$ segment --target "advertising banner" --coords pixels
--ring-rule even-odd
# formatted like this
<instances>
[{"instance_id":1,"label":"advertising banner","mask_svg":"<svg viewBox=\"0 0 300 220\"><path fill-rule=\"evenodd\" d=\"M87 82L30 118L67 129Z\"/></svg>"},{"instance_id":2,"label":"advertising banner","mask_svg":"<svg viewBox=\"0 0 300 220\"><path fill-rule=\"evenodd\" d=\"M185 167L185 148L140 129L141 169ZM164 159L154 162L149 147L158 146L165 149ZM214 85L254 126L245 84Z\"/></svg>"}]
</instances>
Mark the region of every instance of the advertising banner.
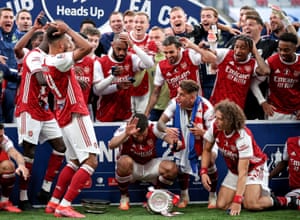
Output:
<instances>
[{"instance_id":1,"label":"advertising banner","mask_svg":"<svg viewBox=\"0 0 300 220\"><path fill-rule=\"evenodd\" d=\"M119 203L120 195L115 178L115 164L118 153L118 149L112 150L108 148L108 141L112 138L114 131L121 125L117 123L102 124L95 124L95 130L100 148L99 165L93 176L93 183L91 189L84 189L74 203L79 203L82 198L93 198L110 200L113 203ZM300 135L300 123L292 123L260 121L249 122L248 126L252 131L258 144L268 156L268 166L271 170L282 158L283 147L288 137ZM47 144L37 146L30 187L30 197L34 204L38 204L35 197L41 187L49 156L51 152L51 147ZM190 180L190 198L192 202L203 202L207 201L208 195L207 191L203 187L201 181L195 181L192 177ZM137 183L131 185L129 190L131 202L136 203L145 201L145 197L149 183ZM288 173L285 171L271 181L270 185L273 191L277 194L283 194L287 192L288 188ZM219 185L227 171L226 167L221 155L217 160L217 164L219 176ZM17 128L12 126L6 128L6 134L11 138L17 147ZM156 143L159 155L167 154L167 144L160 142ZM180 193L177 182L169 189L175 193ZM14 200L18 199L17 183L13 198ZM23 149L18 147L20 151Z\"/></svg>"},{"instance_id":2,"label":"advertising banner","mask_svg":"<svg viewBox=\"0 0 300 220\"><path fill-rule=\"evenodd\" d=\"M151 26L156 25L162 27L169 27L169 13L172 7L179 6L184 9L187 15L187 21L192 24L196 24L199 23L200 15L200 11L203 6L204 5L195 0L174 0L170 1L138 0L112 0L108 1L104 0L50 0L4 0L0 2L0 7L9 7L13 9L15 14L22 9L30 10L34 19L40 11L44 11L47 17L51 21L58 19L63 20L71 26L75 30L79 31L80 24L82 20L88 18L92 19L100 30L104 32L109 30L108 18L113 11L118 11L123 12L127 10L140 11L146 12L150 18ZM226 23L224 18L220 17L220 21Z\"/></svg>"}]
</instances>

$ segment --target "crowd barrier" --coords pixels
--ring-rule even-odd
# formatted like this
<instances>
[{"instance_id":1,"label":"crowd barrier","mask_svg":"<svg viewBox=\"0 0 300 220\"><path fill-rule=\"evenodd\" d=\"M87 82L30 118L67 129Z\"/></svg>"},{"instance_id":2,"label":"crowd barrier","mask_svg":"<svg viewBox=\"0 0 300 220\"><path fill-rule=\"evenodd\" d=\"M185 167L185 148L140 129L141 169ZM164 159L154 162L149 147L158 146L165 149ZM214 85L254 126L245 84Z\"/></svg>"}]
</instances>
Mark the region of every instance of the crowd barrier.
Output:
<instances>
[{"instance_id":1,"label":"crowd barrier","mask_svg":"<svg viewBox=\"0 0 300 220\"><path fill-rule=\"evenodd\" d=\"M118 203L120 198L120 194L114 177L115 163L118 152L118 149L110 150L108 147L108 142L112 137L115 130L119 127L120 123L104 123L100 124L96 123L94 127L100 147L99 164L92 178L93 183L91 188L82 190L75 203L80 203L82 198L92 198L109 200L113 203ZM282 158L283 147L288 137L300 135L300 123L295 122L248 121L247 125L252 131L258 144L268 156L268 166L271 170ZM36 150L35 159L30 185L29 196L33 204L38 205L38 201L36 199L36 195L41 187L49 156L51 152L50 146L46 143L38 146ZM192 202L203 202L207 201L208 195L207 191L203 187L201 181L196 181L193 177L190 180L190 198ZM131 185L129 190L131 202L139 203L145 201L145 196L149 184L140 182ZM270 186L275 194L282 195L288 191L288 173L285 171L271 181ZM17 129L15 125L6 125L5 132L13 141L18 150L22 151L17 142ZM219 176L219 184L225 175L227 170L223 160L220 155L217 160L217 164ZM157 147L159 155L166 153L167 145L159 140ZM11 199L15 202L18 200L18 180ZM175 193L179 193L177 182L169 189Z\"/></svg>"}]
</instances>

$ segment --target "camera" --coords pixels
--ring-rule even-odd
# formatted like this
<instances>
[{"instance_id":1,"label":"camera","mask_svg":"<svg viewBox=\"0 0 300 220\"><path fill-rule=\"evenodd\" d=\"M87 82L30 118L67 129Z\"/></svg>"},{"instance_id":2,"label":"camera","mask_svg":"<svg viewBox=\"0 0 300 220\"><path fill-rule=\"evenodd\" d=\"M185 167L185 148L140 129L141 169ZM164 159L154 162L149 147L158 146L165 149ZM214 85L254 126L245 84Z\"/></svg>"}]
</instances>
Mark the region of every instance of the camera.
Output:
<instances>
[{"instance_id":1,"label":"camera","mask_svg":"<svg viewBox=\"0 0 300 220\"><path fill-rule=\"evenodd\" d=\"M173 143L173 149L172 147L171 152L178 152L179 151L178 148L178 143L176 142Z\"/></svg>"},{"instance_id":2,"label":"camera","mask_svg":"<svg viewBox=\"0 0 300 220\"><path fill-rule=\"evenodd\" d=\"M111 69L111 74L114 76L118 75L116 73L117 66L116 68L116 66L112 66Z\"/></svg>"},{"instance_id":3,"label":"camera","mask_svg":"<svg viewBox=\"0 0 300 220\"><path fill-rule=\"evenodd\" d=\"M173 147L171 148L171 152L173 152L173 153L181 151L183 149L181 145L180 147L178 144L178 141L174 141L173 143Z\"/></svg>"},{"instance_id":4,"label":"camera","mask_svg":"<svg viewBox=\"0 0 300 220\"><path fill-rule=\"evenodd\" d=\"M126 79L132 83L136 82L135 81L135 78L130 76Z\"/></svg>"},{"instance_id":5,"label":"camera","mask_svg":"<svg viewBox=\"0 0 300 220\"><path fill-rule=\"evenodd\" d=\"M42 25L43 26L45 26L46 25L48 21L46 17L45 16L41 16L43 17L38 18L38 23Z\"/></svg>"}]
</instances>

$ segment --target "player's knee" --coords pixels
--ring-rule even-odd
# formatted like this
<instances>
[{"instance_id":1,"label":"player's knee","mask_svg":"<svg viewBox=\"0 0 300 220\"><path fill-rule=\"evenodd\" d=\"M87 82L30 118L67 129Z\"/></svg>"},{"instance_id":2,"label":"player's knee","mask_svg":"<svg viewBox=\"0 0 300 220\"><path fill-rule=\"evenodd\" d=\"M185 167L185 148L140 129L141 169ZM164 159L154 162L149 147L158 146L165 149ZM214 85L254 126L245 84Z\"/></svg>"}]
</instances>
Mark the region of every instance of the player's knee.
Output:
<instances>
[{"instance_id":1,"label":"player's knee","mask_svg":"<svg viewBox=\"0 0 300 220\"><path fill-rule=\"evenodd\" d=\"M216 207L219 209L225 210L230 206L226 203L224 203L226 202L222 200L218 197L216 204Z\"/></svg>"},{"instance_id":2,"label":"player's knee","mask_svg":"<svg viewBox=\"0 0 300 220\"><path fill-rule=\"evenodd\" d=\"M60 153L65 153L66 149L66 146L63 144L65 143L61 144L55 147L53 147L53 149Z\"/></svg>"},{"instance_id":3,"label":"player's knee","mask_svg":"<svg viewBox=\"0 0 300 220\"><path fill-rule=\"evenodd\" d=\"M66 147L64 142L62 138L60 137L61 138L56 138L52 140L49 140L49 142L53 149L60 153L64 153L66 151Z\"/></svg>"},{"instance_id":4,"label":"player's knee","mask_svg":"<svg viewBox=\"0 0 300 220\"><path fill-rule=\"evenodd\" d=\"M29 158L32 159L34 158L35 151L36 145L29 143L25 141L24 140L22 144L23 148L23 152L24 156Z\"/></svg>"},{"instance_id":5,"label":"player's knee","mask_svg":"<svg viewBox=\"0 0 300 220\"><path fill-rule=\"evenodd\" d=\"M96 169L98 165L98 160L96 154L89 154L89 156L86 162L88 165L94 169Z\"/></svg>"},{"instance_id":6,"label":"player's knee","mask_svg":"<svg viewBox=\"0 0 300 220\"><path fill-rule=\"evenodd\" d=\"M252 199L244 199L243 203L243 207L248 210L260 210L259 203L256 201Z\"/></svg>"},{"instance_id":7,"label":"player's knee","mask_svg":"<svg viewBox=\"0 0 300 220\"><path fill-rule=\"evenodd\" d=\"M124 175L128 175L132 173L133 166L133 162L132 158L131 158L127 156L122 156L118 159L117 164L117 173Z\"/></svg>"},{"instance_id":8,"label":"player's knee","mask_svg":"<svg viewBox=\"0 0 300 220\"><path fill-rule=\"evenodd\" d=\"M0 173L11 173L15 171L15 166L13 162L9 160L5 160L1 162L0 165Z\"/></svg>"}]
</instances>

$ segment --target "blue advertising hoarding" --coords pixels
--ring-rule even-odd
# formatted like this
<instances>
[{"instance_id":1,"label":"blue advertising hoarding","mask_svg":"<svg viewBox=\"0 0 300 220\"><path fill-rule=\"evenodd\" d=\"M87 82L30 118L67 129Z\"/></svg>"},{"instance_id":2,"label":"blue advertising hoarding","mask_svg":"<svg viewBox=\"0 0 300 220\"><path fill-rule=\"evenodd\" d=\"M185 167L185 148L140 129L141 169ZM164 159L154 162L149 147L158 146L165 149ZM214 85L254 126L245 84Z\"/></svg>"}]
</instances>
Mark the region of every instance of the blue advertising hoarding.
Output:
<instances>
[{"instance_id":1,"label":"blue advertising hoarding","mask_svg":"<svg viewBox=\"0 0 300 220\"><path fill-rule=\"evenodd\" d=\"M92 19L100 30L107 31L109 28L108 20L110 15L113 11L118 11L123 12L127 10L140 11L146 12L150 18L151 26L157 25L163 27L169 27L169 12L173 6L179 6L183 8L187 14L187 21L192 24L199 23L201 9L204 5L195 0L179 0L165 1L143 0L112 0L108 1L102 0L63 0L65 1L57 0L2 0L0 3L0 7L9 7L13 9L15 14L22 9L30 10L34 19L40 11L44 11L47 17L51 21L57 19L63 20L70 25L73 29L78 31L82 20L86 18ZM220 15L220 21L226 23L225 19Z\"/></svg>"},{"instance_id":2,"label":"blue advertising hoarding","mask_svg":"<svg viewBox=\"0 0 300 220\"><path fill-rule=\"evenodd\" d=\"M112 137L115 130L119 127L119 123L105 123L101 124L95 124L95 130L99 144L101 153L99 157L99 165L93 176L93 183L91 189L84 189L74 203L79 203L82 198L90 198L105 199L117 204L120 198L120 194L114 176L115 164L118 153L118 149L112 150L108 148L108 142ZM284 144L288 137L300 135L300 123L257 121L253 121L246 123L252 131L258 144L268 156L268 166L271 170L282 158ZM37 147L30 186L29 195L34 204L38 204L35 197L41 186L46 168L48 159L51 152L51 148L48 144L44 144ZM207 201L208 195L207 191L203 187L201 181L196 181L192 178L190 181L190 193L191 201L196 202L203 202ZM288 188L288 173L285 171L271 181L270 186L275 193L281 195L287 192ZM148 185L147 183L138 183L130 185L130 190L131 202L138 203L144 201ZM227 172L226 165L220 155L217 160L217 164L219 176L219 184ZM6 130L7 135L12 139L17 147L17 130L14 125L7 125ZM158 142L157 148L160 155L163 155L167 149L166 143ZM176 182L170 189L175 193L179 193L179 189ZM18 197L17 184L13 196L13 200L17 201ZM20 151L23 149L18 147Z\"/></svg>"}]
</instances>

